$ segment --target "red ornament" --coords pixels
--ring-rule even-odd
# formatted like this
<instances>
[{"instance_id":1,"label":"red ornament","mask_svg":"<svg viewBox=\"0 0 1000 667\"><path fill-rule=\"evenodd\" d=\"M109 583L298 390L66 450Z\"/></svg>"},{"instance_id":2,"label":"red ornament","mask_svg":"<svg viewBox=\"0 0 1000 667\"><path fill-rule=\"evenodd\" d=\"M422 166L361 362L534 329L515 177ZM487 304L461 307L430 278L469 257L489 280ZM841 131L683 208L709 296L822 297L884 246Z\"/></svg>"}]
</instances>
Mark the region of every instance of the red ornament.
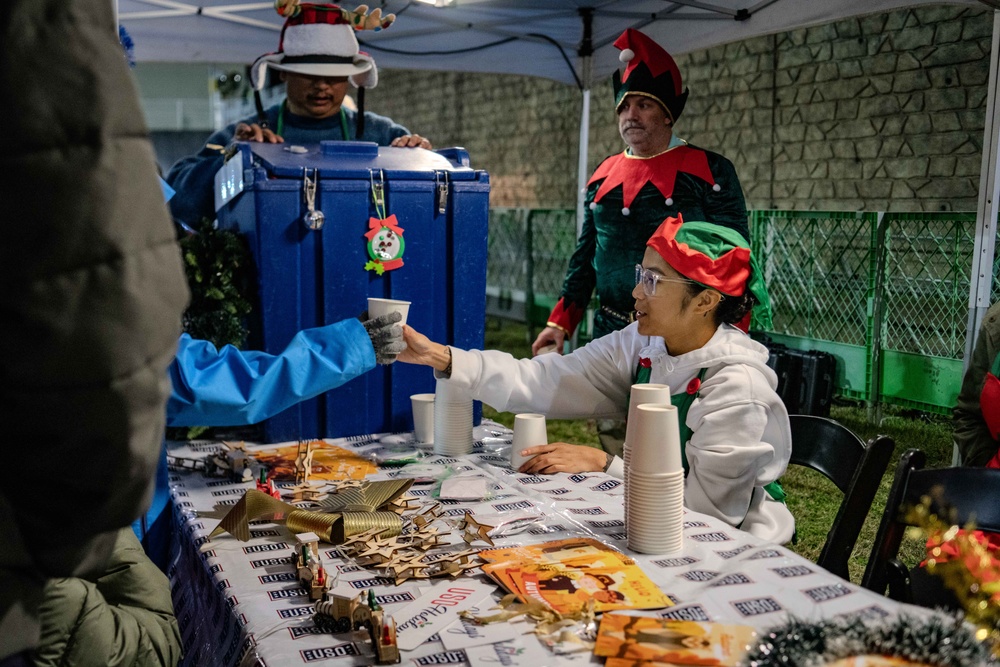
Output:
<instances>
[{"instance_id":1,"label":"red ornament","mask_svg":"<svg viewBox=\"0 0 1000 667\"><path fill-rule=\"evenodd\" d=\"M640 358L639 362L639 366L643 368L651 368L651 360L648 358Z\"/></svg>"},{"instance_id":2,"label":"red ornament","mask_svg":"<svg viewBox=\"0 0 1000 667\"><path fill-rule=\"evenodd\" d=\"M687 393L692 395L697 394L701 386L701 382L700 378L696 377L689 382L686 391Z\"/></svg>"}]
</instances>

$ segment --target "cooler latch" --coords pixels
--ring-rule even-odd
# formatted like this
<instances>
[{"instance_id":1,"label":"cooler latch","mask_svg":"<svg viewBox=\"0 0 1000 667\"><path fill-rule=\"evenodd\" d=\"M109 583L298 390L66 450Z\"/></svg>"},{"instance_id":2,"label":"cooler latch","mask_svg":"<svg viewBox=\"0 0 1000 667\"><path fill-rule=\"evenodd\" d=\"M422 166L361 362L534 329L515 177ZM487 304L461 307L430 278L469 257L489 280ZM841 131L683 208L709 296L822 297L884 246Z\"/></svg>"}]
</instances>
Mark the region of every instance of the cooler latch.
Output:
<instances>
[{"instance_id":1,"label":"cooler latch","mask_svg":"<svg viewBox=\"0 0 1000 667\"><path fill-rule=\"evenodd\" d=\"M447 210L447 206L449 191L449 176L447 171L439 172L435 170L435 193L437 205L437 214L445 214Z\"/></svg>"}]
</instances>

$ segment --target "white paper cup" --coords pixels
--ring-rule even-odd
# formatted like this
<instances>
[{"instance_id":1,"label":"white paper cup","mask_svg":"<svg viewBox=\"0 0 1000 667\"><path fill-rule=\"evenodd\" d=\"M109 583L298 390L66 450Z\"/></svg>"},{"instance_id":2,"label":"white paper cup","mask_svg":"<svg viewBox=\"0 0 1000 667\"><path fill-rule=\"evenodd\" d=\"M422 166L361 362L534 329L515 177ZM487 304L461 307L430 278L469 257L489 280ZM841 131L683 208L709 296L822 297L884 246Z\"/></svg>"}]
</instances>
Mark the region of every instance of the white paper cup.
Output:
<instances>
[{"instance_id":1,"label":"white paper cup","mask_svg":"<svg viewBox=\"0 0 1000 667\"><path fill-rule=\"evenodd\" d=\"M414 427L414 438L421 443L433 443L434 439L434 408L435 394L431 393L426 393L422 394L415 394L410 396L412 408Z\"/></svg>"},{"instance_id":2,"label":"white paper cup","mask_svg":"<svg viewBox=\"0 0 1000 667\"><path fill-rule=\"evenodd\" d=\"M649 473L675 472L682 469L679 437L677 408L672 405L637 405L633 432L634 436L630 441L630 458L633 469Z\"/></svg>"},{"instance_id":3,"label":"white paper cup","mask_svg":"<svg viewBox=\"0 0 1000 667\"><path fill-rule=\"evenodd\" d=\"M390 299L374 298L369 297L368 300L368 310L369 318L372 319L395 312L399 312L401 316L401 320L398 324L402 326L406 324L409 308L412 302L408 301Z\"/></svg>"},{"instance_id":4,"label":"white paper cup","mask_svg":"<svg viewBox=\"0 0 1000 667\"><path fill-rule=\"evenodd\" d=\"M645 481L661 483L673 483L679 480L684 481L684 473L683 469L668 472L656 473L641 471L637 469L631 469L627 475L627 479L633 479L639 481Z\"/></svg>"},{"instance_id":5,"label":"white paper cup","mask_svg":"<svg viewBox=\"0 0 1000 667\"><path fill-rule=\"evenodd\" d=\"M519 469L522 464L533 457L525 457L520 454L523 449L547 444L547 435L546 424L544 415L529 413L515 415L510 459L511 467L515 470Z\"/></svg>"},{"instance_id":6,"label":"white paper cup","mask_svg":"<svg viewBox=\"0 0 1000 667\"><path fill-rule=\"evenodd\" d=\"M452 456L471 453L473 445L473 403L469 393L445 380L439 379L436 384L435 399L433 404L434 424L434 453Z\"/></svg>"},{"instance_id":7,"label":"white paper cup","mask_svg":"<svg viewBox=\"0 0 1000 667\"><path fill-rule=\"evenodd\" d=\"M678 518L683 516L683 507L679 503L676 508L662 507L647 510L635 507L630 508L628 515L631 520L643 522L640 527L644 526L645 522L649 522L650 527L660 530L664 529L665 524L668 520Z\"/></svg>"},{"instance_id":8,"label":"white paper cup","mask_svg":"<svg viewBox=\"0 0 1000 667\"><path fill-rule=\"evenodd\" d=\"M652 491L663 497L669 494L683 494L683 479L675 481L636 479L628 478L625 482L628 488L635 490L648 491Z\"/></svg>"},{"instance_id":9,"label":"white paper cup","mask_svg":"<svg viewBox=\"0 0 1000 667\"><path fill-rule=\"evenodd\" d=\"M631 385L629 407L626 425L626 437L623 449L623 457L626 471L631 468L631 460L630 441L634 434L635 414L638 406L645 404L670 405L671 401L669 386L663 384L649 383Z\"/></svg>"},{"instance_id":10,"label":"white paper cup","mask_svg":"<svg viewBox=\"0 0 1000 667\"><path fill-rule=\"evenodd\" d=\"M627 542L628 549L638 553L653 555L664 555L677 553L683 551L683 541L678 541L663 543L652 543L630 537Z\"/></svg>"}]
</instances>

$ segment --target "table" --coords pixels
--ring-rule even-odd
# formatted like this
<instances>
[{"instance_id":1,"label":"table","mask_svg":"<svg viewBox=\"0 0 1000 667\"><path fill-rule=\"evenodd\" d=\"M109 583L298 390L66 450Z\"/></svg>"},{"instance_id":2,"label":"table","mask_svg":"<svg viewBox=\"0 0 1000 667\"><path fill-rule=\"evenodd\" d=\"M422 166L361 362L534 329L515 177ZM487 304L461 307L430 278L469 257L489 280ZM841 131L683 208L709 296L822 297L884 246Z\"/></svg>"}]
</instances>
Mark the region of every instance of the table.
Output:
<instances>
[{"instance_id":1,"label":"table","mask_svg":"<svg viewBox=\"0 0 1000 667\"><path fill-rule=\"evenodd\" d=\"M528 532L496 540L498 547L589 535L629 554L677 605L650 613L668 618L748 624L761 629L784 622L791 615L811 621L846 614L883 618L897 614L901 605L843 580L781 546L767 544L714 518L686 510L683 551L669 556L629 553L623 528L623 482L600 472L529 477L505 467L511 431L491 421L475 428L476 445L472 454L460 457L430 456L419 463L421 470L487 477L494 496L481 502L445 501L443 518L520 509L541 510L546 519ZM250 542L240 542L226 534L207 539L220 520L206 516L217 504L234 505L252 484L209 478L195 471L174 471L170 478L178 538L170 577L175 608L187 649L186 664L215 666L324 664L353 665L373 664L371 657L360 656L348 636L322 633L311 621L313 609L288 560L295 541L281 524L252 524ZM523 635L511 643L449 651L436 636L411 651L402 652L402 664L429 665L445 664L562 665L601 663L588 652L556 657L532 635ZM438 580L409 580L398 586L378 573L341 560L333 546L323 543L321 551L328 574L339 577L338 587L361 591L372 587L387 614L395 614ZM386 442L398 442L406 437L372 435L325 441L333 445L366 455L386 450ZM167 451L179 456L206 455L218 447L214 443L170 443ZM407 468L382 469L367 478L373 480L411 476ZM413 486L408 494L430 498L431 486ZM488 581L480 572L474 579Z\"/></svg>"}]
</instances>

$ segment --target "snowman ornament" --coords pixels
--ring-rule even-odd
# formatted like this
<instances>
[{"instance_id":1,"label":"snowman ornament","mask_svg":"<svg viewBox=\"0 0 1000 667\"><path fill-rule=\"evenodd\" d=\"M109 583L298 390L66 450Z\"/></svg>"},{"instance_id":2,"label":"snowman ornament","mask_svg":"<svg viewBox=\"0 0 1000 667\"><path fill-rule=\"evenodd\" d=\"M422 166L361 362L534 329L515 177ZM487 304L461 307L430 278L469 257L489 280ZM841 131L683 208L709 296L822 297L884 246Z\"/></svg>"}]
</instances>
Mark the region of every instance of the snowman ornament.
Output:
<instances>
[{"instance_id":1,"label":"snowman ornament","mask_svg":"<svg viewBox=\"0 0 1000 667\"><path fill-rule=\"evenodd\" d=\"M403 236L403 229L399 227L395 215L391 215L383 219L369 218L369 230L365 235L367 242L367 250L370 260L365 265L365 270L375 271L377 275L381 275L386 271L395 270L403 265L402 255L405 249L405 242Z\"/></svg>"}]
</instances>

